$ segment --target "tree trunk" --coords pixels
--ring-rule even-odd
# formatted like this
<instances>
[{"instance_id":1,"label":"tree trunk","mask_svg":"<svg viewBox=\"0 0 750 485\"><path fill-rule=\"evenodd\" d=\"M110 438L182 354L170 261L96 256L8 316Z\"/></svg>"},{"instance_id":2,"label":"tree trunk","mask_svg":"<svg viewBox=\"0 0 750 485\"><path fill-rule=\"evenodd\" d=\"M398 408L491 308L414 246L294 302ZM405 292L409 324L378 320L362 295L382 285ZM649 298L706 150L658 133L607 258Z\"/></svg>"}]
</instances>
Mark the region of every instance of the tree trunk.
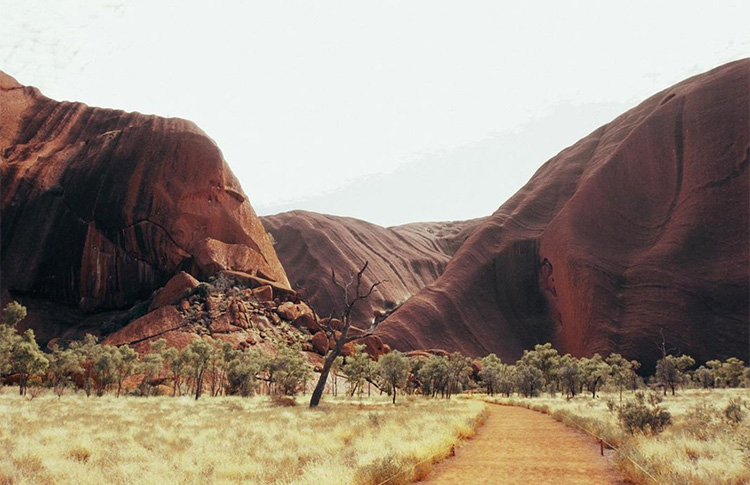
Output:
<instances>
[{"instance_id":1,"label":"tree trunk","mask_svg":"<svg viewBox=\"0 0 750 485\"><path fill-rule=\"evenodd\" d=\"M323 393L330 368L329 359L325 359L324 366L321 372L321 375L312 394L309 408L313 408L318 406Z\"/></svg>"},{"instance_id":2,"label":"tree trunk","mask_svg":"<svg viewBox=\"0 0 750 485\"><path fill-rule=\"evenodd\" d=\"M201 394L202 386L203 374L204 370L202 368L197 375L196 384L196 390L195 399L198 400Z\"/></svg>"},{"instance_id":3,"label":"tree trunk","mask_svg":"<svg viewBox=\"0 0 750 485\"><path fill-rule=\"evenodd\" d=\"M340 353L346 340L349 328L351 324L346 315L345 315L342 329L338 341L324 362L324 365L319 379L312 395L309 408L313 408L318 406L323 394L329 373L334 362Z\"/></svg>"}]
</instances>

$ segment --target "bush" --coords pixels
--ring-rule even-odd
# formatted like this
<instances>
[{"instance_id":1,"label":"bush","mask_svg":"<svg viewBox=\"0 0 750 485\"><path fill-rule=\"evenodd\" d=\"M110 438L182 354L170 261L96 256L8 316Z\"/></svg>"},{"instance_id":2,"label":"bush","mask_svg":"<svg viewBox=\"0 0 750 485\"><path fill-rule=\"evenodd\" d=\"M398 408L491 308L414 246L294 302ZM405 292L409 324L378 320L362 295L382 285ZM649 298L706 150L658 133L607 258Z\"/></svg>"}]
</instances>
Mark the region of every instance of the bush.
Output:
<instances>
[{"instance_id":1,"label":"bush","mask_svg":"<svg viewBox=\"0 0 750 485\"><path fill-rule=\"evenodd\" d=\"M211 290L211 285L205 282L201 282L194 289L192 294L196 295L202 298L205 298L210 294Z\"/></svg>"},{"instance_id":2,"label":"bush","mask_svg":"<svg viewBox=\"0 0 750 485\"><path fill-rule=\"evenodd\" d=\"M704 401L687 411L684 417L684 427L686 432L692 436L700 440L705 441L715 435L717 425L719 419L719 415L715 407L709 404Z\"/></svg>"},{"instance_id":3,"label":"bush","mask_svg":"<svg viewBox=\"0 0 750 485\"><path fill-rule=\"evenodd\" d=\"M740 423L744 420L746 412L742 408L742 400L739 398L731 399L731 400L723 411L724 417L728 423L735 425Z\"/></svg>"},{"instance_id":4,"label":"bush","mask_svg":"<svg viewBox=\"0 0 750 485\"><path fill-rule=\"evenodd\" d=\"M381 457L368 464L357 469L355 476L355 482L370 485L377 485L387 480L389 484L404 484L410 482L410 475L401 469L403 465L399 459L392 454Z\"/></svg>"},{"instance_id":5,"label":"bush","mask_svg":"<svg viewBox=\"0 0 750 485\"><path fill-rule=\"evenodd\" d=\"M672 423L671 414L667 411L660 408L658 398L649 397L650 405L646 405L645 396L642 392L637 392L635 401L629 401L624 404L618 413L621 425L624 431L630 434L637 432L645 432L650 431L651 434L658 434L668 425Z\"/></svg>"}]
</instances>

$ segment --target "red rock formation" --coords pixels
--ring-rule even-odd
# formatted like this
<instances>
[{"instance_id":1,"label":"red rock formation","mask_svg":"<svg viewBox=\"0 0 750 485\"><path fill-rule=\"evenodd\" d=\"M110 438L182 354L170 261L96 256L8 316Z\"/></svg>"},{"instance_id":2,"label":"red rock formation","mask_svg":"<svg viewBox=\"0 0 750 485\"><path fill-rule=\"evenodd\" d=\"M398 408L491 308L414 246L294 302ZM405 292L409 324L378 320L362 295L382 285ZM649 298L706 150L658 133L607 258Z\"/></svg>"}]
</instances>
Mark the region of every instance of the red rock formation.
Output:
<instances>
[{"instance_id":1,"label":"red rock formation","mask_svg":"<svg viewBox=\"0 0 750 485\"><path fill-rule=\"evenodd\" d=\"M0 162L2 182L2 287L15 295L27 295L93 312L126 307L151 295L181 269L202 280L222 269L236 270L274 280L277 286L288 287L286 276L263 227L214 142L191 122L86 106L80 103L54 101L0 73Z\"/></svg>"},{"instance_id":2,"label":"red rock formation","mask_svg":"<svg viewBox=\"0 0 750 485\"><path fill-rule=\"evenodd\" d=\"M171 278L164 287L155 292L148 310L150 312L162 307L169 305L175 305L188 295L199 283L196 279L186 273L181 271Z\"/></svg>"},{"instance_id":3,"label":"red rock formation","mask_svg":"<svg viewBox=\"0 0 750 485\"><path fill-rule=\"evenodd\" d=\"M663 335L667 344L700 360L737 355L748 361L749 335L749 163L750 153L749 102L750 60L741 60L692 78L653 96L565 150L543 165L530 181L472 234L437 281L425 288L379 326L379 335L393 347L404 350L438 347L476 356L494 352L506 359L517 359L523 349L550 339L561 351L579 355L615 351L651 364L660 355L656 345Z\"/></svg>"},{"instance_id":4,"label":"red rock formation","mask_svg":"<svg viewBox=\"0 0 750 485\"><path fill-rule=\"evenodd\" d=\"M363 280L363 290L378 280L383 282L368 301L358 303L352 315L355 325L367 326L376 312L386 312L393 309L441 274L453 253L481 221L477 220L454 222L419 223L387 228L356 219L301 211L293 211L260 218L275 240L275 249L289 276L293 287L299 290L321 316L339 314L343 309L335 306L342 300L341 290L331 282L331 268L335 269L339 279L347 279L361 268L365 261L370 262Z\"/></svg>"}]
</instances>

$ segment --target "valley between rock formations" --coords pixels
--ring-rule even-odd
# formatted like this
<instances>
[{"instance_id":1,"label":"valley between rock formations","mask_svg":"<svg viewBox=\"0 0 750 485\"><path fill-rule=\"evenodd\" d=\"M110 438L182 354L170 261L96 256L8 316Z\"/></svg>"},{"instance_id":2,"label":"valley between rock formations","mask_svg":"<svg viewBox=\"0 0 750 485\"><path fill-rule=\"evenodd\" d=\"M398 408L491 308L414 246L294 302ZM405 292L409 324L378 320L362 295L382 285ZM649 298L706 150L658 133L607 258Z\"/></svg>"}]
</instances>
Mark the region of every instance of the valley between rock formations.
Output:
<instances>
[{"instance_id":1,"label":"valley between rock formations","mask_svg":"<svg viewBox=\"0 0 750 485\"><path fill-rule=\"evenodd\" d=\"M745 58L689 79L654 95L548 160L519 192L488 218L384 228L363 221L300 211L259 218L215 143L193 123L51 100L32 87L22 86L9 76L0 73L0 167L2 171L2 303L18 298L30 311L23 328L33 328L41 343L78 338L85 333L107 335L110 342L141 344L165 334L178 347L195 335L209 334L240 345L262 344L265 340L300 341L311 354L324 352L324 338L297 319L311 311L304 301L310 302L321 317L336 312L336 290L330 285L330 269L345 276L369 261L367 282L384 281L372 299L353 313L356 325L366 328L374 318L382 322L367 348L376 354L393 348L408 351L459 351L474 357L494 352L507 361L517 360L523 349L547 341L573 356L618 352L653 367L661 340L700 361L737 356L746 360L750 339L748 323L750 209L748 102L750 61ZM216 302L187 295L200 282L218 278L227 292Z\"/></svg>"}]
</instances>

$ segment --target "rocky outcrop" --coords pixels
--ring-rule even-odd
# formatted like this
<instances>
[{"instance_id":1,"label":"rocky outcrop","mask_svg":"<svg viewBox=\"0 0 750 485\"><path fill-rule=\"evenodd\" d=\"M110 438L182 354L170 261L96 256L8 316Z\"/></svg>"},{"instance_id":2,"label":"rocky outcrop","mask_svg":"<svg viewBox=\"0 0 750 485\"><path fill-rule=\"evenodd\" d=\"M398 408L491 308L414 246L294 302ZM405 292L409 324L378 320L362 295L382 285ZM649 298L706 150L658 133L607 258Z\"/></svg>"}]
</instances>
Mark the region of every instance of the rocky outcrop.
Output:
<instances>
[{"instance_id":1,"label":"rocky outcrop","mask_svg":"<svg viewBox=\"0 0 750 485\"><path fill-rule=\"evenodd\" d=\"M473 356L494 352L506 359L517 359L523 349L548 340L561 350L578 356L615 351L653 365L663 336L667 346L689 354L700 360L736 355L747 361L750 336L748 308L749 282L750 130L748 121L750 60L741 60L699 75L657 94L550 159L520 191L477 228L453 258L440 278L410 299L379 327L379 334L388 343L401 350L435 348L460 351Z\"/></svg>"},{"instance_id":2,"label":"rocky outcrop","mask_svg":"<svg viewBox=\"0 0 750 485\"><path fill-rule=\"evenodd\" d=\"M375 282L383 282L375 290L371 298L357 304L352 315L354 325L367 326L376 314L386 314L396 308L419 290L436 279L442 272L455 251L481 221L477 220L454 222L418 223L386 228L353 218L333 216L303 211L293 211L261 218L264 225L274 238L276 251L288 274L293 287L309 301L320 315L339 315L343 309L336 306L342 299L341 290L334 285L331 279L331 269L335 270L339 280L346 281L361 268L364 262L368 261L368 268L363 276L362 287L365 291Z\"/></svg>"},{"instance_id":3,"label":"rocky outcrop","mask_svg":"<svg viewBox=\"0 0 750 485\"><path fill-rule=\"evenodd\" d=\"M187 296L198 286L199 282L187 273L181 271L171 278L164 287L155 292L148 310L150 312L168 305L174 305Z\"/></svg>"},{"instance_id":4,"label":"rocky outcrop","mask_svg":"<svg viewBox=\"0 0 750 485\"><path fill-rule=\"evenodd\" d=\"M0 166L2 181L2 289L13 295L57 303L91 313L127 307L139 300L145 300L180 270L202 280L222 270L237 270L267 280L282 288L288 288L288 280L263 227L215 143L191 122L86 106L80 103L54 101L0 73Z\"/></svg>"}]
</instances>

